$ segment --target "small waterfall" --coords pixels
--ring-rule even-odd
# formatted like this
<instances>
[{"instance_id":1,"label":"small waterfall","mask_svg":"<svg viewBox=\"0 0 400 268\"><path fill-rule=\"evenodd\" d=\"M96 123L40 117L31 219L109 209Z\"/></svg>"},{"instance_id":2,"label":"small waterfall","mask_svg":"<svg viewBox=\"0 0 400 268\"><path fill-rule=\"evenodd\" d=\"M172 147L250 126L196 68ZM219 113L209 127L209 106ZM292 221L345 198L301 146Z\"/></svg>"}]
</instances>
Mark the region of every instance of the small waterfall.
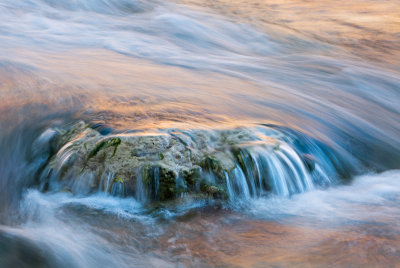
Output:
<instances>
[{"instance_id":1,"label":"small waterfall","mask_svg":"<svg viewBox=\"0 0 400 268\"><path fill-rule=\"evenodd\" d=\"M141 172L139 172L139 174L136 186L136 193L135 197L138 202L143 203L147 200L147 190L145 186L145 182L143 177L143 171Z\"/></svg>"},{"instance_id":2,"label":"small waterfall","mask_svg":"<svg viewBox=\"0 0 400 268\"><path fill-rule=\"evenodd\" d=\"M100 181L99 190L99 191L103 191L108 192L110 191L113 185L114 173L110 172L111 173L106 174L106 176L103 176L102 180Z\"/></svg>"},{"instance_id":3,"label":"small waterfall","mask_svg":"<svg viewBox=\"0 0 400 268\"><path fill-rule=\"evenodd\" d=\"M235 167L230 171L224 172L222 180L216 171L207 167L201 169L201 182L196 186L199 190L203 185L222 186L226 193L229 200L245 199L255 198L272 193L279 196L288 197L294 194L300 193L312 190L318 187L325 187L337 182L336 177L329 175L322 163L316 160L312 164L306 155L301 155L292 147L289 144L282 142L277 150L262 145L246 148L242 148L238 151L234 150L230 152L235 159ZM137 199L141 202L145 202L151 200L163 200L159 195L161 167L154 167L152 168L142 169L140 178L137 183L136 194ZM175 178L175 193L182 193L187 186L183 177L179 176ZM184 197L182 194L176 197Z\"/></svg>"},{"instance_id":4,"label":"small waterfall","mask_svg":"<svg viewBox=\"0 0 400 268\"><path fill-rule=\"evenodd\" d=\"M124 196L125 194L125 189L124 182L120 181L115 181L117 182L113 183L110 193L115 196Z\"/></svg>"},{"instance_id":5,"label":"small waterfall","mask_svg":"<svg viewBox=\"0 0 400 268\"><path fill-rule=\"evenodd\" d=\"M241 195L245 198L250 198L250 192L248 180L247 180L245 175L241 168L239 166L235 166L237 167L233 170L233 177L232 175L233 181L233 192L236 194ZM250 178L249 178L250 180L252 179Z\"/></svg>"},{"instance_id":6,"label":"small waterfall","mask_svg":"<svg viewBox=\"0 0 400 268\"><path fill-rule=\"evenodd\" d=\"M325 145L305 135L281 132L271 127L260 126L225 130L195 130L183 132L175 131L174 135L144 136L103 136L83 124L79 124L81 130L71 129L78 133L63 145L54 155L38 177L40 181L39 188L43 191L70 191L75 194L85 195L98 191L121 197L134 196L138 202L144 203L182 198L190 195L199 198L227 199L232 202L239 199L246 200L272 194L285 197L312 190L319 187L325 187L339 182L339 174L336 167L342 165L339 157Z\"/></svg>"},{"instance_id":7,"label":"small waterfall","mask_svg":"<svg viewBox=\"0 0 400 268\"><path fill-rule=\"evenodd\" d=\"M315 168L312 170L295 150L287 144L282 143L277 151L261 146L245 149L241 149L238 155L236 168L232 172L225 174L226 188L231 199L235 197L241 197L246 198L259 196L268 192L272 192L277 195L282 196L289 196L293 194L312 190L317 186L325 186L334 183L318 164L315 164Z\"/></svg>"},{"instance_id":8,"label":"small waterfall","mask_svg":"<svg viewBox=\"0 0 400 268\"><path fill-rule=\"evenodd\" d=\"M163 170L160 166L154 166L146 165L143 167L141 167L134 172L137 177L136 186L134 195L137 200L142 203L145 203L149 201L157 201L167 199L173 197L171 192L177 192L175 191L165 190L165 188L173 186L175 190L180 189L180 185L179 178L174 178L174 176L170 174L162 174ZM169 177L169 185L167 186L165 182L166 181L160 182L161 175L164 178ZM159 191L161 187L163 191Z\"/></svg>"}]
</instances>

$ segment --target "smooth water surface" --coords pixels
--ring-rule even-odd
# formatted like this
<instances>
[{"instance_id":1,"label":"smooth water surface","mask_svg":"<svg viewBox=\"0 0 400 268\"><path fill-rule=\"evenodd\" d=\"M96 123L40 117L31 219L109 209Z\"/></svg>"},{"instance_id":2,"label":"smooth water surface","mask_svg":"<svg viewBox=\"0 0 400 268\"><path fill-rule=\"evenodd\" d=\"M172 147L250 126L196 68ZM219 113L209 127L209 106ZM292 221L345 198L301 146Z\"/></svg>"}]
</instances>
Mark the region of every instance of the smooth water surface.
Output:
<instances>
[{"instance_id":1,"label":"smooth water surface","mask_svg":"<svg viewBox=\"0 0 400 268\"><path fill-rule=\"evenodd\" d=\"M21 1L1 0L0 5L0 229L0 266L35 267L236 267L351 266L358 267L395 266L400 264L399 228L400 136L400 6L398 1L351 0L346 2L291 0L217 0L148 1L134 0L25 0ZM328 188L307 188L308 192L288 196L271 193L260 197L240 198L226 202L187 200L155 208L146 206L132 197L121 198L99 193L82 196L64 192L39 192L35 184L36 175L41 166L43 153L34 146L36 139L50 127L60 127L81 119L97 127L103 134L163 132L173 129L216 129L240 126L273 125L303 133L330 148L346 161L346 185L336 183Z\"/></svg>"}]
</instances>

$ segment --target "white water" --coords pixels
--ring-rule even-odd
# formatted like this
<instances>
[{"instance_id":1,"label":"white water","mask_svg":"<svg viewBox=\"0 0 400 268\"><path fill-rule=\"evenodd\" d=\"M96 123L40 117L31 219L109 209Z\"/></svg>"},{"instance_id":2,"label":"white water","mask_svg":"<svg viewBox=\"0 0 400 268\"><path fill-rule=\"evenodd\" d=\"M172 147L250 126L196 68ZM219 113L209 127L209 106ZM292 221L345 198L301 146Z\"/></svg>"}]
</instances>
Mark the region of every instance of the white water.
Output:
<instances>
[{"instance_id":1,"label":"white water","mask_svg":"<svg viewBox=\"0 0 400 268\"><path fill-rule=\"evenodd\" d=\"M44 194L31 190L24 195L19 213L24 222L14 227L1 226L1 232L10 237L14 236L34 243L42 252L46 252L45 259L58 267L128 267L137 266L158 267L175 267L175 262L180 260L187 264L184 251L178 251L171 255L169 251L155 241L178 241L184 236L189 235L190 229L179 227L181 225L199 225L198 218L183 220L178 217L182 212L167 210L157 216L151 215L134 199L98 195L87 197L76 197L66 193ZM357 177L351 185L334 187L328 190L316 190L305 194L295 195L289 199L280 197L258 198L231 209L246 213L250 219L274 221L290 226L306 226L319 228L323 234L325 230L335 230L338 239L348 226L381 225L381 233L390 232L395 235L400 232L398 203L400 188L400 171L392 171L381 174ZM218 236L220 240L216 246L226 243L234 243L231 250L242 247L245 242L238 238ZM238 215L233 214L224 216L225 228L230 229L241 225ZM213 248L210 243L210 249L206 249L199 255L193 256L189 266L201 263ZM204 214L200 223L217 224L212 221L214 216ZM397 254L397 247L388 245L390 253ZM323 243L326 237L322 236L312 243ZM186 243L186 251L190 252L194 244ZM6 265L7 256L1 255L2 265ZM159 219L173 219L162 224ZM370 247L379 240L370 240ZM290 241L290 236L281 239ZM229 259L224 265L229 265ZM224 259L222 254L219 258ZM198 235L196 230L194 236Z\"/></svg>"},{"instance_id":2,"label":"white water","mask_svg":"<svg viewBox=\"0 0 400 268\"><path fill-rule=\"evenodd\" d=\"M332 5L326 1L223 1L178 1L184 4L161 1L97 0L56 1L50 0L2 0L0 7L0 224L0 267L163 267L302 266L396 266L400 262L399 181L400 145L400 72L398 15L400 11L397 1L354 0ZM288 145L282 152L270 154L260 148L249 155L255 164L248 172L239 167L225 177L230 200L222 204L209 200L182 199L176 203L145 207L146 193L140 192L135 199L89 193L90 178L85 177L73 186L74 196L69 193L44 193L37 190L37 173L51 152L40 145L49 141L52 133L44 130L67 125L77 119L84 119L105 132L161 132L176 128L186 129L230 127L239 125L276 124ZM116 195L123 193L123 184L109 185L113 174L104 174L102 188ZM315 158L316 164L312 175L294 148ZM337 185L340 177L359 173L370 174L354 178L350 185ZM328 148L336 153L328 156L322 148ZM303 144L290 143L301 136ZM267 182L271 189L261 186ZM391 170L380 174L373 172Z\"/></svg>"},{"instance_id":3,"label":"white water","mask_svg":"<svg viewBox=\"0 0 400 268\"><path fill-rule=\"evenodd\" d=\"M274 197L267 200L263 198L254 200L249 207L250 209L249 213L257 217L276 218L281 218L284 222L286 218L291 222L291 218L301 219L312 224L313 221L323 222L334 225L341 224L345 224L351 221L366 221L364 222L385 221L389 218L391 223L395 223L400 216L398 213L396 206L399 197L400 183L400 171L394 170L380 174L372 175L366 175L357 177L351 185L339 186L326 190L317 190L288 198Z\"/></svg>"}]
</instances>

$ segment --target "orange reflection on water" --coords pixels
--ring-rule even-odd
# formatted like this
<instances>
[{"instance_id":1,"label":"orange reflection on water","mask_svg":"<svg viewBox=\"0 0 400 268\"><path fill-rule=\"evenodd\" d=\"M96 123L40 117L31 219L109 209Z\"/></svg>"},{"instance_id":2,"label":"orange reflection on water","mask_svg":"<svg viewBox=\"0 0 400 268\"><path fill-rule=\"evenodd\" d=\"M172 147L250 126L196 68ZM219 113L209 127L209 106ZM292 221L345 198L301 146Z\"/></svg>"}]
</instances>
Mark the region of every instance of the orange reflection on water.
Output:
<instances>
[{"instance_id":1,"label":"orange reflection on water","mask_svg":"<svg viewBox=\"0 0 400 268\"><path fill-rule=\"evenodd\" d=\"M1 110L10 111L31 103L48 106L48 108L83 111L90 113L90 121L104 123L120 130L129 130L177 128L199 128L217 126L223 122L226 127L248 121L249 117L243 114L246 110L263 115L266 108L258 107L235 96L245 90L247 94L264 97L276 98L273 92L268 93L256 82L204 71L195 72L181 68L156 64L145 60L129 58L120 54L104 50L79 50L69 51L67 55L48 52L44 55L25 51L15 51L16 56L28 60L37 69L22 71L18 69L14 74L12 65L0 71L0 93L8 96L2 100Z\"/></svg>"},{"instance_id":2,"label":"orange reflection on water","mask_svg":"<svg viewBox=\"0 0 400 268\"><path fill-rule=\"evenodd\" d=\"M400 227L396 224L390 226L386 224L366 223L356 224L352 223L329 227L319 222L305 223L299 218L288 224L272 221L253 220L222 213L217 213L213 215L200 213L189 220L174 224L170 228L170 233L161 240L162 246L166 251L180 256L180 261L188 265L192 264L192 257L203 260L202 265L213 267L383 267L395 267L400 261Z\"/></svg>"},{"instance_id":3,"label":"orange reflection on water","mask_svg":"<svg viewBox=\"0 0 400 268\"><path fill-rule=\"evenodd\" d=\"M216 10L219 13L241 19L245 22L249 22L271 34L275 32L277 37L283 32L288 31L292 34L295 33L331 44L340 46L354 54L372 60L398 65L400 61L400 5L398 1L350 0L352 1L308 0L175 0L182 3L198 5Z\"/></svg>"}]
</instances>

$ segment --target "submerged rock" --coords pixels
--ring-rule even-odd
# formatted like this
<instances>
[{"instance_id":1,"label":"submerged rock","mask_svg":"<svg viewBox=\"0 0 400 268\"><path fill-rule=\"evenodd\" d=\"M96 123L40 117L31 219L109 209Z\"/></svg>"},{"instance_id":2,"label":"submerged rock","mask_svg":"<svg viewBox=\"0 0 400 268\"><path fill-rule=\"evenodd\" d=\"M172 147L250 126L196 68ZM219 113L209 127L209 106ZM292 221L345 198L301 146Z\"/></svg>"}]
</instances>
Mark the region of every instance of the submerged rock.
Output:
<instances>
[{"instance_id":1,"label":"submerged rock","mask_svg":"<svg viewBox=\"0 0 400 268\"><path fill-rule=\"evenodd\" d=\"M97 191L102 191L121 196L133 196L140 201L163 201L189 195L201 196L205 198L233 199L238 196L248 197L260 195L270 190L278 194L288 195L313 188L316 179L325 180L325 184L329 182L328 176L322 172L322 168L315 168L316 163L310 161L316 158L309 156L304 160L281 133L271 128L258 126L253 128L244 127L218 130L192 130L188 131L172 130L156 133L102 135L82 121L68 128L51 130L57 133L56 138L52 140L57 152L49 160L40 176L41 190L66 190L78 194L85 194Z\"/></svg>"}]
</instances>

